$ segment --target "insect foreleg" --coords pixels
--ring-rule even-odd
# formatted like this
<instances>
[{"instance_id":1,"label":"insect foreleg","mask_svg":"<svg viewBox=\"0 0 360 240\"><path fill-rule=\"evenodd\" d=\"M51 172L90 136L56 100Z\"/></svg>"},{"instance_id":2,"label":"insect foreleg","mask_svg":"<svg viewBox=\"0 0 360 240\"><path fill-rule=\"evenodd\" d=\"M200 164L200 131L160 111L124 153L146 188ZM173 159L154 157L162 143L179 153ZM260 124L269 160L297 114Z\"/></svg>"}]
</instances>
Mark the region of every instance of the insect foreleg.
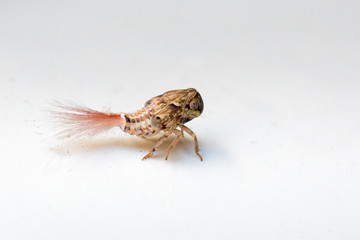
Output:
<instances>
[{"instance_id":1,"label":"insect foreleg","mask_svg":"<svg viewBox=\"0 0 360 240\"><path fill-rule=\"evenodd\" d=\"M156 150L157 152L158 147L166 140L169 135L171 135L171 134L173 130L168 130L170 131L166 131L165 134L161 137L160 138L158 141L149 153L145 156L144 156L142 160L144 160L151 157Z\"/></svg>"},{"instance_id":2,"label":"insect foreleg","mask_svg":"<svg viewBox=\"0 0 360 240\"><path fill-rule=\"evenodd\" d=\"M195 146L195 150L196 154L200 157L201 161L203 161L203 159L201 155L199 153L199 148L197 138L195 133L187 127L183 125L179 126L181 127L181 129L185 131L194 138Z\"/></svg>"},{"instance_id":3,"label":"insect foreleg","mask_svg":"<svg viewBox=\"0 0 360 240\"><path fill-rule=\"evenodd\" d=\"M173 132L176 136L176 137L168 148L167 150L167 154L165 160L167 160L170 152L175 146L178 142L180 139L182 135L183 137L183 132L179 130L175 129L174 128Z\"/></svg>"}]
</instances>

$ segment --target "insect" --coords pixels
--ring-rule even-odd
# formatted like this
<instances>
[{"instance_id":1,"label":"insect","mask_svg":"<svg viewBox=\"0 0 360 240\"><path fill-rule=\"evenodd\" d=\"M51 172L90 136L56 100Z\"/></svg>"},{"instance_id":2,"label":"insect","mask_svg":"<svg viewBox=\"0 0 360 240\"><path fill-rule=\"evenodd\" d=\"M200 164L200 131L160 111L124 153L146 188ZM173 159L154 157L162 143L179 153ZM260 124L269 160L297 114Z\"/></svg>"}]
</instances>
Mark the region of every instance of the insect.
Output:
<instances>
[{"instance_id":1,"label":"insect","mask_svg":"<svg viewBox=\"0 0 360 240\"><path fill-rule=\"evenodd\" d=\"M65 137L74 138L94 135L114 127L119 127L126 133L142 137L154 136L162 132L162 135L154 146L147 155L142 158L142 160L150 158L163 142L172 134L176 136L167 149L167 154L164 160L168 159L170 151L173 149L185 132L194 138L195 146L195 152L202 161L203 159L199 152L198 140L194 132L184 125L186 123L199 116L203 112L204 104L200 94L195 88L187 88L189 89L171 90L152 98L146 102L144 107L134 113L110 113L100 112L80 105L55 103L54 105L61 110L51 111L57 119L62 123L64 128L59 135Z\"/></svg>"}]
</instances>

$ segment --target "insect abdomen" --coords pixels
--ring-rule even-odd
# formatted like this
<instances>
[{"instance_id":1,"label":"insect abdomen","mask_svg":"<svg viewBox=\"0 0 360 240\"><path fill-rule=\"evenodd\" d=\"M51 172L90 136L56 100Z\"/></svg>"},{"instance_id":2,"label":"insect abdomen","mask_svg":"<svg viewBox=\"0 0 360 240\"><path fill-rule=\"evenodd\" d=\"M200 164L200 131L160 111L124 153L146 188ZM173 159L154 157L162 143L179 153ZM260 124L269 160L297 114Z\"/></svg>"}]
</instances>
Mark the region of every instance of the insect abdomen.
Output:
<instances>
[{"instance_id":1,"label":"insect abdomen","mask_svg":"<svg viewBox=\"0 0 360 240\"><path fill-rule=\"evenodd\" d=\"M151 117L152 109L145 108L143 109L138 111L138 112L131 114L124 114L125 121L125 125L123 131L131 135L142 136L149 136L153 135L156 131L152 128L151 123Z\"/></svg>"}]
</instances>

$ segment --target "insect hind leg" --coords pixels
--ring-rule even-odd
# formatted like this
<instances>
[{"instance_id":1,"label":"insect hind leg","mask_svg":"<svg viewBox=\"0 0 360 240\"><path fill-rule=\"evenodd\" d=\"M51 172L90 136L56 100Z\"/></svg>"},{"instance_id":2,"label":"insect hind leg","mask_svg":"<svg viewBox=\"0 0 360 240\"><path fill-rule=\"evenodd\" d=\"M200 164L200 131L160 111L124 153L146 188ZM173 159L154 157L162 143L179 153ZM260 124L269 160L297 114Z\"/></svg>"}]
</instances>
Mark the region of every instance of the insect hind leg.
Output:
<instances>
[{"instance_id":1,"label":"insect hind leg","mask_svg":"<svg viewBox=\"0 0 360 240\"><path fill-rule=\"evenodd\" d=\"M149 158L153 155L155 151L157 151L160 145L166 140L169 135L171 135L172 131L172 130L165 132L165 134L161 137L160 138L153 148L152 149L147 155L142 158L142 160L148 159Z\"/></svg>"}]
</instances>

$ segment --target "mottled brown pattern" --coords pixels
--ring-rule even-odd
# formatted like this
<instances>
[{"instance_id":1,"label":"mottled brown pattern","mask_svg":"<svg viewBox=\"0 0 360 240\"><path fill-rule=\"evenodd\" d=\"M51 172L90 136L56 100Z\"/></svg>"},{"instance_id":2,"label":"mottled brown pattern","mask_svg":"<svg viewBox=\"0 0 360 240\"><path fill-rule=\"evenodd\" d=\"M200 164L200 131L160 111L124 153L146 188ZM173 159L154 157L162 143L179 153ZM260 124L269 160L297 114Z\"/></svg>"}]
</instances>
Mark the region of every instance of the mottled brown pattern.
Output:
<instances>
[{"instance_id":1,"label":"mottled brown pattern","mask_svg":"<svg viewBox=\"0 0 360 240\"><path fill-rule=\"evenodd\" d=\"M154 108L150 117L151 123L151 127L157 131L164 131L165 133L158 141L154 147L143 159L143 160L151 157L158 148L169 135L174 134L177 136L168 149L166 157L166 160L171 150L183 135L183 131L185 131L194 137L195 145L195 151L202 161L202 158L199 152L198 144L196 136L191 130L184 126L184 123L189 121L197 117L202 113L204 105L200 94L193 88L188 89L174 90L166 92L149 100L145 104L146 108L150 106ZM194 101L197 103L196 109L192 109L189 104Z\"/></svg>"}]
</instances>

